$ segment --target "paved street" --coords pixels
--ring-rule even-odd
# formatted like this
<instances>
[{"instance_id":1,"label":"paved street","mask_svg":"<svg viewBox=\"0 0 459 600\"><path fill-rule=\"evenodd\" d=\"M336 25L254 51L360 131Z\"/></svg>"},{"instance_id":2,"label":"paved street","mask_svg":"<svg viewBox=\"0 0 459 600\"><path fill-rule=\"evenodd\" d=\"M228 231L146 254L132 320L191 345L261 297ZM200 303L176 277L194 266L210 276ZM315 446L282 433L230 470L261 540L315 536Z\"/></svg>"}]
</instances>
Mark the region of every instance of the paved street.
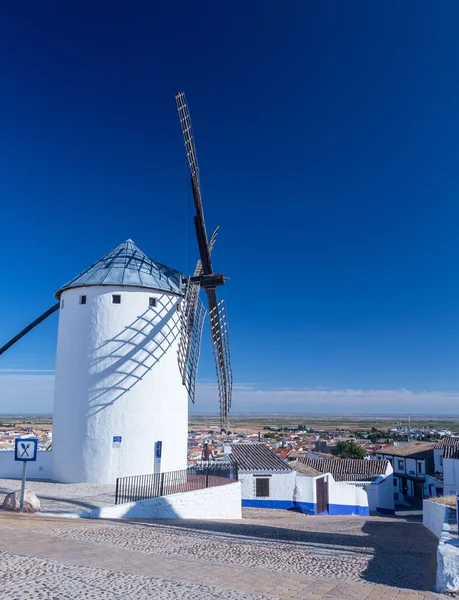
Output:
<instances>
[{"instance_id":1,"label":"paved street","mask_svg":"<svg viewBox=\"0 0 459 600\"><path fill-rule=\"evenodd\" d=\"M272 516L250 512L245 520L232 522L177 521L144 521L120 522L19 515L0 512L0 597L7 599L76 599L117 598L200 599L223 598L238 600L285 598L328 600L335 598L378 600L424 600L436 598L435 594L427 591L433 584L436 540L420 524L387 518L333 517L312 518L274 512Z\"/></svg>"}]
</instances>

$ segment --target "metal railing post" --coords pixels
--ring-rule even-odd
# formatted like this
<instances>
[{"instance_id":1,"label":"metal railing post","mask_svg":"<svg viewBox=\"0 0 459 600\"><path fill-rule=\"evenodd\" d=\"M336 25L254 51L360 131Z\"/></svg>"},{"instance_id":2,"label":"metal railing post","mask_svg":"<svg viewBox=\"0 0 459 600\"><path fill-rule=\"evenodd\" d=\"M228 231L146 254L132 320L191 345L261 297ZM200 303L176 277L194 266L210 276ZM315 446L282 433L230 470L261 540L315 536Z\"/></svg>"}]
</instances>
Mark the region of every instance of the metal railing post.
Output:
<instances>
[{"instance_id":1,"label":"metal railing post","mask_svg":"<svg viewBox=\"0 0 459 600\"><path fill-rule=\"evenodd\" d=\"M119 478L116 479L116 483L115 500L115 505L119 504L118 503L118 490L119 482Z\"/></svg>"},{"instance_id":2,"label":"metal railing post","mask_svg":"<svg viewBox=\"0 0 459 600\"><path fill-rule=\"evenodd\" d=\"M160 491L159 496L163 496L164 486L164 473L161 473L160 484Z\"/></svg>"},{"instance_id":3,"label":"metal railing post","mask_svg":"<svg viewBox=\"0 0 459 600\"><path fill-rule=\"evenodd\" d=\"M207 462L206 467L206 483L205 487L208 488L209 486L209 465Z\"/></svg>"}]
</instances>

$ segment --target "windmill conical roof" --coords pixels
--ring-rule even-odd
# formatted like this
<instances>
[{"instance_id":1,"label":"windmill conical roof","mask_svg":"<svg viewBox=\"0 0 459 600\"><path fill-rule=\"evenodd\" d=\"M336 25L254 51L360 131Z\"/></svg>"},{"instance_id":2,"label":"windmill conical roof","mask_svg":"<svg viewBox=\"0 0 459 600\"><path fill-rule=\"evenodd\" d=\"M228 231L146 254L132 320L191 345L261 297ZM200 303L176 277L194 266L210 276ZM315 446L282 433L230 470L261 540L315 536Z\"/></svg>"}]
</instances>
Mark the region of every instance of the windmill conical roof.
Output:
<instances>
[{"instance_id":1,"label":"windmill conical roof","mask_svg":"<svg viewBox=\"0 0 459 600\"><path fill-rule=\"evenodd\" d=\"M105 286L110 285L148 288L157 290L182 294L182 274L175 270L155 260L150 258L141 251L132 240L128 239L94 264L61 287L55 294L58 299L63 291L72 288L90 286Z\"/></svg>"}]
</instances>

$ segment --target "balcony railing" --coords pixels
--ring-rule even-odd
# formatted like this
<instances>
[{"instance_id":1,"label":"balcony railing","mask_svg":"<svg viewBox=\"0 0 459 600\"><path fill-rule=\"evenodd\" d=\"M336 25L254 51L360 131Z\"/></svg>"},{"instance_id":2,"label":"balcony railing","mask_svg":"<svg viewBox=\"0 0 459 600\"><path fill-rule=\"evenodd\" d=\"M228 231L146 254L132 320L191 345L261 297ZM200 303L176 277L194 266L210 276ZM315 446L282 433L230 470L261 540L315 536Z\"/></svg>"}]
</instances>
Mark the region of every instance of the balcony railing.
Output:
<instances>
[{"instance_id":1,"label":"balcony railing","mask_svg":"<svg viewBox=\"0 0 459 600\"><path fill-rule=\"evenodd\" d=\"M195 466L191 466L184 470L117 478L116 483L115 504L120 504L159 497L233 483L238 480L237 466L231 462L202 462Z\"/></svg>"}]
</instances>

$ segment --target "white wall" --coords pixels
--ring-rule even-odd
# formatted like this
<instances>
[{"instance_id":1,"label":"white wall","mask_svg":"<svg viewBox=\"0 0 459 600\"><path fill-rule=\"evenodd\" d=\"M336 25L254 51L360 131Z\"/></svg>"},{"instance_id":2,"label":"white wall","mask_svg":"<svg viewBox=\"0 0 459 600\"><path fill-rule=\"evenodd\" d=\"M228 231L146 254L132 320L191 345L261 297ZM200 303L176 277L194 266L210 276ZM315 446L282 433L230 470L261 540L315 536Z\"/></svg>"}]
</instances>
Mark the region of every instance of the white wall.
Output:
<instances>
[{"instance_id":1,"label":"white wall","mask_svg":"<svg viewBox=\"0 0 459 600\"><path fill-rule=\"evenodd\" d=\"M303 504L305 513L309 508L315 514L317 509L316 480L325 477L328 481L329 507L329 514L368 514L368 498L365 490L349 483L340 482L336 482L331 474L315 477L310 477L297 473L295 495L295 500L301 509Z\"/></svg>"},{"instance_id":2,"label":"white wall","mask_svg":"<svg viewBox=\"0 0 459 600\"><path fill-rule=\"evenodd\" d=\"M343 507L349 507L349 514L369 514L368 497L364 489L348 483L334 481L330 474L329 479L329 514L345 514L346 509Z\"/></svg>"},{"instance_id":3,"label":"white wall","mask_svg":"<svg viewBox=\"0 0 459 600\"><path fill-rule=\"evenodd\" d=\"M150 473L154 472L154 442L163 441L161 471L172 471L187 468L187 450L188 399L186 390L182 383L177 361L177 348L179 340L179 314L176 308L177 296L137 288L106 286L93 286L63 291L64 308L60 308L53 423L53 479L66 482L114 483L117 477ZM113 436L122 436L121 448L113 447ZM121 304L112 304L113 293L121 294ZM157 298L157 307L149 307L149 297ZM88 297L85 305L78 304L82 293Z\"/></svg>"},{"instance_id":4,"label":"white wall","mask_svg":"<svg viewBox=\"0 0 459 600\"><path fill-rule=\"evenodd\" d=\"M260 474L246 473L239 471L238 478L241 483L242 489L242 500L257 500L265 502L270 501L287 501L292 502L294 494L296 473L294 471L281 473L264 474L260 472ZM256 497L256 478L265 478L269 479L269 497Z\"/></svg>"},{"instance_id":5,"label":"white wall","mask_svg":"<svg viewBox=\"0 0 459 600\"><path fill-rule=\"evenodd\" d=\"M52 479L52 451L37 451L37 461L29 462L27 466L27 479ZM7 450L5 451L0 451L0 478L22 479L22 461L15 461L14 458L15 454L14 451Z\"/></svg>"},{"instance_id":6,"label":"white wall","mask_svg":"<svg viewBox=\"0 0 459 600\"><path fill-rule=\"evenodd\" d=\"M437 555L436 591L442 593L459 591L459 541L451 536L451 529L457 532L457 524L452 525L448 523L451 509L444 505L424 499L423 506L423 524L428 529L439 539Z\"/></svg>"},{"instance_id":7,"label":"white wall","mask_svg":"<svg viewBox=\"0 0 459 600\"><path fill-rule=\"evenodd\" d=\"M297 472L295 492L294 500L299 503L311 504L311 510L316 510L314 509L316 502L316 478L307 476Z\"/></svg>"},{"instance_id":8,"label":"white wall","mask_svg":"<svg viewBox=\"0 0 459 600\"><path fill-rule=\"evenodd\" d=\"M123 518L208 519L241 519L241 485L239 481L234 483L157 498L96 509L82 516L93 518Z\"/></svg>"},{"instance_id":9,"label":"white wall","mask_svg":"<svg viewBox=\"0 0 459 600\"><path fill-rule=\"evenodd\" d=\"M423 504L423 525L438 538L440 538L444 525L447 507L442 504L424 499Z\"/></svg>"},{"instance_id":10,"label":"white wall","mask_svg":"<svg viewBox=\"0 0 459 600\"><path fill-rule=\"evenodd\" d=\"M365 490L367 494L369 508L371 512L379 511L383 513L392 514L394 511L394 489L396 489L393 484L394 479L391 473L385 477L381 476L374 482L365 486Z\"/></svg>"},{"instance_id":11,"label":"white wall","mask_svg":"<svg viewBox=\"0 0 459 600\"><path fill-rule=\"evenodd\" d=\"M445 496L452 494L459 494L459 460L451 458L443 458L443 492Z\"/></svg>"},{"instance_id":12,"label":"white wall","mask_svg":"<svg viewBox=\"0 0 459 600\"><path fill-rule=\"evenodd\" d=\"M442 460L443 454L443 448L439 449L434 449L434 472L438 472L442 473L443 471L443 458Z\"/></svg>"}]
</instances>

